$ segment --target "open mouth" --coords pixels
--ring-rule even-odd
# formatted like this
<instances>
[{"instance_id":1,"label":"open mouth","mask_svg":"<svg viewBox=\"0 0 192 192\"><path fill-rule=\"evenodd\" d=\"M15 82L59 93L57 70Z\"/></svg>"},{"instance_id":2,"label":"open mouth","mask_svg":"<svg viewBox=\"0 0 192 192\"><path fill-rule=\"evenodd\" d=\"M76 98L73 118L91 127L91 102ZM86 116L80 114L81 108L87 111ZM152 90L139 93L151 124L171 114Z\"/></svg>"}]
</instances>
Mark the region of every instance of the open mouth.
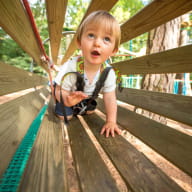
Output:
<instances>
[{"instance_id":1,"label":"open mouth","mask_svg":"<svg viewBox=\"0 0 192 192\"><path fill-rule=\"evenodd\" d=\"M97 51L93 51L90 53L94 56L99 56L101 54Z\"/></svg>"}]
</instances>

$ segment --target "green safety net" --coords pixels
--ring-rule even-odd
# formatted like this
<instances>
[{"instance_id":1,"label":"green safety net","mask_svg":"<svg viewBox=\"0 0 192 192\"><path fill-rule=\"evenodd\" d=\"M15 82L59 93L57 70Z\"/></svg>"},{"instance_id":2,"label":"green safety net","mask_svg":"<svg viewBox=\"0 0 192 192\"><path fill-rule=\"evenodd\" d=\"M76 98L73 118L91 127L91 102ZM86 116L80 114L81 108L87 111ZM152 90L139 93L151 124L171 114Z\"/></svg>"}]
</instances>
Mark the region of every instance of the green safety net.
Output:
<instances>
[{"instance_id":1,"label":"green safety net","mask_svg":"<svg viewBox=\"0 0 192 192\"><path fill-rule=\"evenodd\" d=\"M5 172L0 179L0 192L16 192L19 185L25 168L31 152L32 148L38 132L40 126L47 108L48 106L49 105L44 105L30 126L26 134L22 140L9 165Z\"/></svg>"}]
</instances>

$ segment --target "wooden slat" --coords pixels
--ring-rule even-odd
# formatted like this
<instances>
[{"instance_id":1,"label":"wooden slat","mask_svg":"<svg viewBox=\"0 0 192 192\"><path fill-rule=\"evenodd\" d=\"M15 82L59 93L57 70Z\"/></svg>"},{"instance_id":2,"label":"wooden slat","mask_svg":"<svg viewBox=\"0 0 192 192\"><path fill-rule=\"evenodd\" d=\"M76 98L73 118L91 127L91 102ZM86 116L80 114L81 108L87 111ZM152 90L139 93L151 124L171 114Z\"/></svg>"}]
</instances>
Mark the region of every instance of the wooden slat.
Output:
<instances>
[{"instance_id":1,"label":"wooden slat","mask_svg":"<svg viewBox=\"0 0 192 192\"><path fill-rule=\"evenodd\" d=\"M26 71L13 66L0 62L0 96L22 90L29 88L35 87L39 85L46 85L48 81L48 79L43 77Z\"/></svg>"},{"instance_id":2,"label":"wooden slat","mask_svg":"<svg viewBox=\"0 0 192 192\"><path fill-rule=\"evenodd\" d=\"M54 1L50 0L46 0L46 4L47 16L48 21L49 33L51 49L52 61L53 59L54 64L57 64L57 60L60 44L62 36L62 33L65 16L67 4L67 0L56 0Z\"/></svg>"},{"instance_id":3,"label":"wooden slat","mask_svg":"<svg viewBox=\"0 0 192 192\"><path fill-rule=\"evenodd\" d=\"M129 104L137 106L150 111L164 116L172 119L192 126L192 97L188 96L177 95L165 93L155 92L143 90L124 88L122 92L117 91L117 96L118 100L125 102Z\"/></svg>"},{"instance_id":4,"label":"wooden slat","mask_svg":"<svg viewBox=\"0 0 192 192\"><path fill-rule=\"evenodd\" d=\"M101 191L106 192L119 191L116 186L114 178L112 178L109 171L101 158L101 157L93 144L80 123L78 119L72 119L74 120L70 121L68 129L69 135L71 142L72 151L75 163L79 178L80 184L82 191L86 192L90 191L93 192L97 192Z\"/></svg>"},{"instance_id":5,"label":"wooden slat","mask_svg":"<svg viewBox=\"0 0 192 192\"><path fill-rule=\"evenodd\" d=\"M147 118L134 112L128 110L124 108L118 107L118 114L117 118L119 124L126 128L127 130L147 144L174 164L185 172L192 176L192 166L188 166L192 164L192 152L191 148L192 144L192 137L169 127ZM103 101L99 100L99 109L104 112L103 105Z\"/></svg>"},{"instance_id":6,"label":"wooden slat","mask_svg":"<svg viewBox=\"0 0 192 192\"><path fill-rule=\"evenodd\" d=\"M92 0L83 18L81 22L92 12L98 10L104 10L108 11L114 6L117 1L118 0L109 0L111 1L105 0ZM75 35L72 40L69 46L69 47L66 52L64 57L62 59L61 64L62 64L68 60L77 48L76 39L76 35Z\"/></svg>"},{"instance_id":7,"label":"wooden slat","mask_svg":"<svg viewBox=\"0 0 192 192\"><path fill-rule=\"evenodd\" d=\"M44 104L44 100L40 95L40 93L42 93L46 96L50 93L47 91L48 90L44 88L28 94L24 96L22 96L16 99L1 105L0 106L0 147L1 155L0 162L1 160L0 167L0 177L7 167L21 140L25 134L31 123L38 113L40 109L43 105Z\"/></svg>"},{"instance_id":8,"label":"wooden slat","mask_svg":"<svg viewBox=\"0 0 192 192\"><path fill-rule=\"evenodd\" d=\"M117 63L114 63L113 66L120 70L122 74L145 74L166 73L181 73L192 72L192 45L189 45L173 49L162 52L149 55L129 60L121 61Z\"/></svg>"},{"instance_id":9,"label":"wooden slat","mask_svg":"<svg viewBox=\"0 0 192 192\"><path fill-rule=\"evenodd\" d=\"M50 191L61 192L68 192L67 188L66 169L64 159L64 152L62 138L62 131L60 121L53 113L53 102L51 102L43 120L37 137L35 142L26 168L18 192L30 192L39 191L46 192Z\"/></svg>"},{"instance_id":10,"label":"wooden slat","mask_svg":"<svg viewBox=\"0 0 192 192\"><path fill-rule=\"evenodd\" d=\"M41 55L40 49L35 38L32 28L27 15L21 2L22 1L14 0L10 0L8 1L0 1L0 27L1 27L19 44L23 50L27 52L30 56L34 58L35 61L45 69L47 69L46 65L42 63L40 59Z\"/></svg>"},{"instance_id":11,"label":"wooden slat","mask_svg":"<svg viewBox=\"0 0 192 192\"><path fill-rule=\"evenodd\" d=\"M121 43L123 43L134 38L159 26L171 20L192 10L192 1L190 0L165 0L167 1L153 0L149 5L144 8L129 20L122 25L121 28L122 32L122 36Z\"/></svg>"},{"instance_id":12,"label":"wooden slat","mask_svg":"<svg viewBox=\"0 0 192 192\"><path fill-rule=\"evenodd\" d=\"M129 188L130 188L135 192L152 192L150 191L157 192L163 191L170 192L176 191L178 192L183 190L167 176L150 161L141 153L127 141L123 137L119 136L108 138L100 135L100 131L104 123L104 121L100 119L97 115L92 115L90 116L85 116L85 119L94 134L102 146L109 156L113 163L119 171L123 177Z\"/></svg>"}]
</instances>

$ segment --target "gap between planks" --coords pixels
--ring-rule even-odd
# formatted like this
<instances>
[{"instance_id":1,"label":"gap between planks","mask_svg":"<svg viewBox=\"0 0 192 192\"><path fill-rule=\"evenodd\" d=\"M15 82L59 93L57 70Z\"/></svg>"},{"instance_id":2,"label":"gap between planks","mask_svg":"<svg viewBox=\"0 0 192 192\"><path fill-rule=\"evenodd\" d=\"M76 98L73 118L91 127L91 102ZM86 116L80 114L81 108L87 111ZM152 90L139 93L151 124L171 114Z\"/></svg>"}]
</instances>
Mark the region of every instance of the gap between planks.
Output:
<instances>
[{"instance_id":1,"label":"gap between planks","mask_svg":"<svg viewBox=\"0 0 192 192\"><path fill-rule=\"evenodd\" d=\"M69 182L69 192L80 192L80 189L78 183L78 177L76 171L75 172L74 161L72 155L69 138L66 126L64 124L62 120L61 123L61 124L63 136L64 150L66 155L65 159L67 168L66 167L67 173L67 178ZM85 121L82 116L78 116L78 118L89 137L95 146L101 157L106 165L112 176L115 179L117 186L121 192L129 192L126 185L118 172L107 155L104 151L99 143L91 131L88 125Z\"/></svg>"},{"instance_id":2,"label":"gap between planks","mask_svg":"<svg viewBox=\"0 0 192 192\"><path fill-rule=\"evenodd\" d=\"M19 97L35 91L40 89L44 87L42 86L36 86L38 87L31 88L16 92L1 96L0 97L0 105L10 101ZM44 95L40 95L42 96L44 100L46 100Z\"/></svg>"},{"instance_id":3,"label":"gap between planks","mask_svg":"<svg viewBox=\"0 0 192 192\"><path fill-rule=\"evenodd\" d=\"M151 161L158 167L166 174L170 177L181 187L187 192L192 192L192 177L191 177L178 168L155 151L147 145L133 135L129 132L118 125L122 130L122 136L129 142L139 151L141 152ZM101 118L105 120L105 114L98 110L96 110L96 114L100 116ZM129 105L125 106L123 103L124 106L130 110L134 108L133 107Z\"/></svg>"},{"instance_id":4,"label":"gap between planks","mask_svg":"<svg viewBox=\"0 0 192 192\"><path fill-rule=\"evenodd\" d=\"M186 134L192 136L192 126L187 125L174 120L168 118L164 116L162 116L166 118L167 123L166 125L181 132ZM136 112L135 109L136 106L128 104L124 102L118 100L117 102L118 106L122 106L121 107L129 110L138 113L138 114L146 117L144 114L140 114L139 112L140 110L144 110L148 112L150 112L150 111L140 108L137 108ZM153 112L151 113L155 114L157 113L153 113Z\"/></svg>"}]
</instances>

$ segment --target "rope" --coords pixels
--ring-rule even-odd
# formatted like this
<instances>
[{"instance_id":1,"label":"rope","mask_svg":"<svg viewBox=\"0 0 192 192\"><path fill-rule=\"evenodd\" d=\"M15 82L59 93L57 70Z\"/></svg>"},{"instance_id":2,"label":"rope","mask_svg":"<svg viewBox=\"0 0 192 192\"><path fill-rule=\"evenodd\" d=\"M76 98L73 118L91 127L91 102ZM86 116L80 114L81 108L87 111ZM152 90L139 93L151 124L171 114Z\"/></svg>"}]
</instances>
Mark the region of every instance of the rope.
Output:
<instances>
[{"instance_id":1,"label":"rope","mask_svg":"<svg viewBox=\"0 0 192 192\"><path fill-rule=\"evenodd\" d=\"M42 42L37 28L33 15L28 2L27 0L23 0L23 3L24 5L30 20L32 27L33 30L37 40L42 52L45 57L47 61L50 61L49 57L47 56Z\"/></svg>"},{"instance_id":2,"label":"rope","mask_svg":"<svg viewBox=\"0 0 192 192\"><path fill-rule=\"evenodd\" d=\"M45 62L46 61L48 63L48 67L49 71L48 71L50 82L51 90L53 98L54 98L54 93L53 95L54 89L52 80L52 76L51 73L50 68L53 68L53 64L50 59L47 55L45 50L40 36L34 19L33 15L28 2L27 0L23 0L23 3L30 20L33 31L35 35L36 39L38 43L42 53L45 59L45 60L41 56L41 60Z\"/></svg>"}]
</instances>

